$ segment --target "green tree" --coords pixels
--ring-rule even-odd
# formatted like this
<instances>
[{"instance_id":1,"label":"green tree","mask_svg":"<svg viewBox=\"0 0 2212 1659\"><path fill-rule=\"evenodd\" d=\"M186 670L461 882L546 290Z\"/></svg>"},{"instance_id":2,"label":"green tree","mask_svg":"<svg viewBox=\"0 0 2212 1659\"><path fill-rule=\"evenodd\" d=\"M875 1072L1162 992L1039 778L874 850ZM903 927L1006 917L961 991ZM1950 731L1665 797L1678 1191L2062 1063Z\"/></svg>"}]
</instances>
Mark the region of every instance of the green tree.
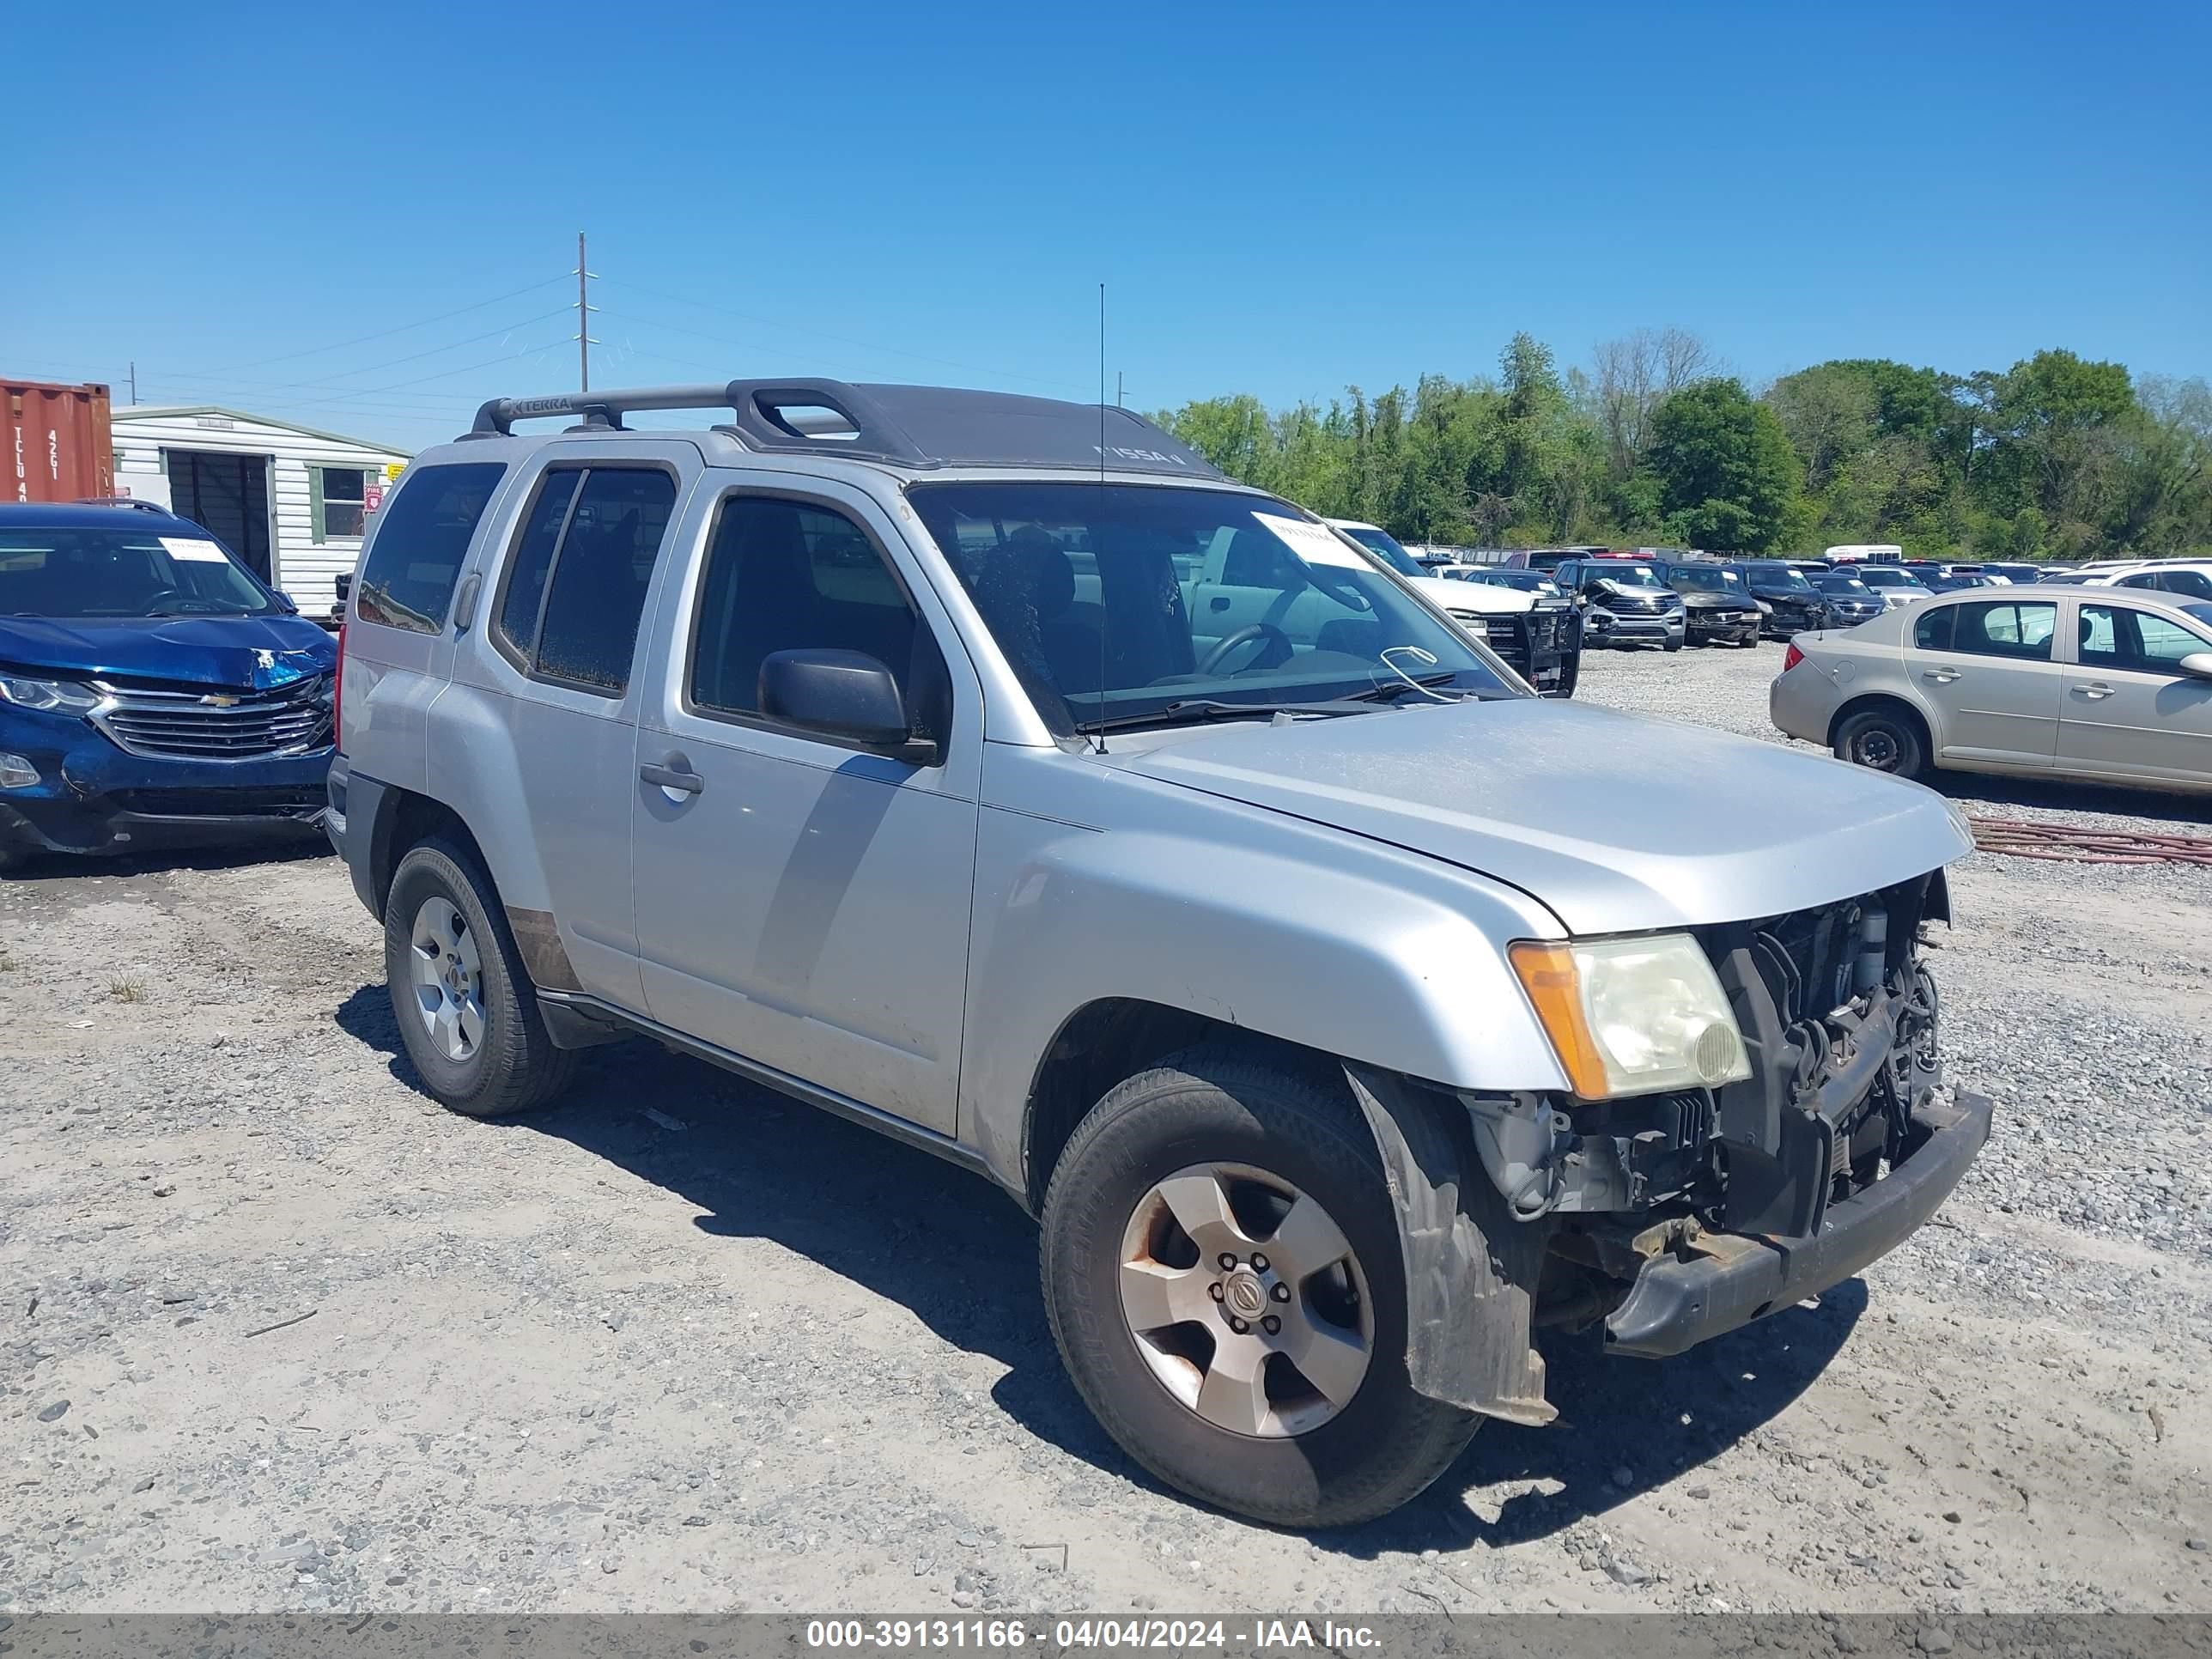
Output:
<instances>
[{"instance_id":1,"label":"green tree","mask_svg":"<svg viewBox=\"0 0 2212 1659\"><path fill-rule=\"evenodd\" d=\"M1765 552L1776 549L1803 521L1800 499L1800 465L1775 411L1752 399L1738 380L1714 379L1692 384L1668 399L1656 412L1647 464L1659 487L1659 502L1669 533L1689 544L1719 550Z\"/></svg>"}]
</instances>

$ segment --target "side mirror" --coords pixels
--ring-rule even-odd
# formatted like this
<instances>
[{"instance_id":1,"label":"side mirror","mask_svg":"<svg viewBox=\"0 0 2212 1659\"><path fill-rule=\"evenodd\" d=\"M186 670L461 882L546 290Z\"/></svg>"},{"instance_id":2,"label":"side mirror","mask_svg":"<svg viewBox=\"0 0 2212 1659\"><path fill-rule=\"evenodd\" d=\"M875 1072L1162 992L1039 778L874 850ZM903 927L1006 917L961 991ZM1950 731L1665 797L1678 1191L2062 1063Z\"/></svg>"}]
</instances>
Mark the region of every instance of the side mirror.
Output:
<instances>
[{"instance_id":1,"label":"side mirror","mask_svg":"<svg viewBox=\"0 0 2212 1659\"><path fill-rule=\"evenodd\" d=\"M273 596L279 608L286 614L298 615L298 605L288 592L279 590L274 590Z\"/></svg>"},{"instance_id":2,"label":"side mirror","mask_svg":"<svg viewBox=\"0 0 2212 1659\"><path fill-rule=\"evenodd\" d=\"M864 653L842 649L797 649L773 652L763 659L759 676L757 702L763 717L915 764L934 763L939 747L932 738L913 737L899 686L888 666Z\"/></svg>"},{"instance_id":3,"label":"side mirror","mask_svg":"<svg viewBox=\"0 0 2212 1659\"><path fill-rule=\"evenodd\" d=\"M2203 680L2212 680L2212 651L2194 652L2182 658L2177 665L2179 672L2185 677Z\"/></svg>"}]
</instances>

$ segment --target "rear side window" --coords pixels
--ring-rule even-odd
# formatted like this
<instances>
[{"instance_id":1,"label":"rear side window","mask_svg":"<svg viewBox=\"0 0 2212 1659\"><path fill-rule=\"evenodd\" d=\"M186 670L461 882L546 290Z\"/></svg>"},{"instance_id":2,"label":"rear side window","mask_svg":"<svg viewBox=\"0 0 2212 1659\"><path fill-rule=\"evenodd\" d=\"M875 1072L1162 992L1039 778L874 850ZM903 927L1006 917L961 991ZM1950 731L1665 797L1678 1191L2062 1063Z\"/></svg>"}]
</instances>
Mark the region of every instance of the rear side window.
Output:
<instances>
[{"instance_id":1,"label":"rear side window","mask_svg":"<svg viewBox=\"0 0 2212 1659\"><path fill-rule=\"evenodd\" d=\"M532 676L607 695L619 695L627 689L645 597L675 503L675 480L657 468L608 466L549 469L539 486L509 566L495 634L503 653Z\"/></svg>"},{"instance_id":2,"label":"rear side window","mask_svg":"<svg viewBox=\"0 0 2212 1659\"><path fill-rule=\"evenodd\" d=\"M385 509L359 580L355 613L359 621L434 635L444 628L463 562L483 514L507 469L504 463L472 463L410 468Z\"/></svg>"},{"instance_id":3,"label":"rear side window","mask_svg":"<svg viewBox=\"0 0 2212 1659\"><path fill-rule=\"evenodd\" d=\"M1954 617L1951 639L1947 648L1955 653L2046 661L2051 659L2057 612L2056 604L1990 601L1964 604L1948 607Z\"/></svg>"}]
</instances>

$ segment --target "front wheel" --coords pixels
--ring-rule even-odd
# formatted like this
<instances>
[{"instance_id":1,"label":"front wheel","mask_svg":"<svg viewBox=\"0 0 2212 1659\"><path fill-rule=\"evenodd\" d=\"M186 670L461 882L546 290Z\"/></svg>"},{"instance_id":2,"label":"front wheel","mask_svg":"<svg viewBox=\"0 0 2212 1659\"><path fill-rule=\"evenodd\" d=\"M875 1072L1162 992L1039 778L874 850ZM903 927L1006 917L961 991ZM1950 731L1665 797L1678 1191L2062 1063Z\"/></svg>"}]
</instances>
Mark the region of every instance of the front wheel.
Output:
<instances>
[{"instance_id":1,"label":"front wheel","mask_svg":"<svg viewBox=\"0 0 2212 1659\"><path fill-rule=\"evenodd\" d=\"M1480 1419L1416 1394L1407 1376L1406 1300L1396 1223L1374 1141L1339 1085L1214 1046L1192 1051L1121 1083L1084 1119L1056 1167L1042 1210L1042 1278L1053 1329L1068 1371L1090 1408L1124 1450L1162 1480L1201 1500L1273 1525L1316 1527L1356 1523L1391 1511L1433 1483L1468 1443Z\"/></svg>"},{"instance_id":2,"label":"front wheel","mask_svg":"<svg viewBox=\"0 0 2212 1659\"><path fill-rule=\"evenodd\" d=\"M403 1044L428 1092L451 1109L473 1117L530 1111L550 1103L574 1078L577 1056L552 1044L490 878L465 850L433 839L410 848L394 872L385 914L387 987Z\"/></svg>"},{"instance_id":3,"label":"front wheel","mask_svg":"<svg viewBox=\"0 0 2212 1659\"><path fill-rule=\"evenodd\" d=\"M1669 639L1664 642L1662 649L1669 654L1683 649L1684 641L1680 639Z\"/></svg>"},{"instance_id":4,"label":"front wheel","mask_svg":"<svg viewBox=\"0 0 2212 1659\"><path fill-rule=\"evenodd\" d=\"M1837 757L1863 767L1909 779L1918 778L1927 769L1926 748L1918 723L1898 710L1880 707L1855 713L1837 726L1832 750Z\"/></svg>"}]
</instances>

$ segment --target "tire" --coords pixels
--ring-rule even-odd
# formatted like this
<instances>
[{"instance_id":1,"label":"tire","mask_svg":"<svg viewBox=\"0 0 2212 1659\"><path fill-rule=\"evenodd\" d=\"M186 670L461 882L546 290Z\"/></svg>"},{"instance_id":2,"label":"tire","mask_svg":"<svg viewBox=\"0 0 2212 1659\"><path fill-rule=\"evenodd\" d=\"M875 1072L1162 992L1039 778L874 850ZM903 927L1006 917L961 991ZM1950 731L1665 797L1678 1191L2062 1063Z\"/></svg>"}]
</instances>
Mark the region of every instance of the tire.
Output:
<instances>
[{"instance_id":1,"label":"tire","mask_svg":"<svg viewBox=\"0 0 2212 1659\"><path fill-rule=\"evenodd\" d=\"M385 913L386 983L403 1045L428 1093L454 1112L476 1118L529 1112L548 1104L573 1081L578 1056L552 1043L491 881L471 854L449 842L433 837L408 850L393 874ZM453 1011L473 1000L475 1018L453 1012L450 1030L459 1032L457 1053L450 1033L441 1036L425 1003L433 994L446 998L441 1011ZM447 948L444 969L433 958L426 968L418 943L428 931ZM465 985L466 996L450 995L456 982ZM436 974L436 982L423 984L425 973Z\"/></svg>"},{"instance_id":2,"label":"tire","mask_svg":"<svg viewBox=\"0 0 2212 1659\"><path fill-rule=\"evenodd\" d=\"M1319 1075L1306 1076L1220 1045L1188 1051L1120 1084L1083 1119L1057 1164L1042 1207L1041 1262L1045 1300L1061 1358L1085 1403L1122 1449L1164 1482L1202 1502L1268 1524L1302 1528L1354 1524L1389 1513L1422 1492L1453 1463L1481 1419L1416 1394L1407 1375L1405 1287L1396 1222L1374 1141L1353 1105ZM1163 1182L1185 1195L1204 1189L1195 1171L1213 1172L1232 1232L1209 1228L1212 1243L1241 1242L1246 1252L1231 1274L1174 1221L1160 1196ZM1124 1261L1143 1258L1132 1272L1177 1277L1176 1312L1195 1305L1200 1317L1139 1334L1139 1316L1124 1310ZM1319 1225L1279 1227L1245 1200L1285 1200L1319 1205ZM1277 1337L1230 1326L1238 1304L1279 1310ZM1336 1265L1310 1274L1300 1263L1329 1256L1328 1243L1304 1249L1332 1221L1344 1250ZM1293 1354L1319 1354L1316 1375L1335 1374L1331 1394L1309 1384ZM1256 1387L1207 1388L1242 1368L1263 1379ZM1364 1368L1352 1379L1346 1349L1364 1337ZM1257 1346L1266 1350L1255 1367L1225 1359ZM1224 1292L1208 1304L1184 1273Z\"/></svg>"},{"instance_id":3,"label":"tire","mask_svg":"<svg viewBox=\"0 0 2212 1659\"><path fill-rule=\"evenodd\" d=\"M1666 653L1672 653L1678 652L1683 648L1684 641L1670 639L1663 642L1662 649Z\"/></svg>"},{"instance_id":4,"label":"tire","mask_svg":"<svg viewBox=\"0 0 2212 1659\"><path fill-rule=\"evenodd\" d=\"M1919 779L1929 770L1926 737L1917 720L1893 707L1879 705L1850 714L1836 727L1832 748L1837 758L1905 779Z\"/></svg>"}]
</instances>

